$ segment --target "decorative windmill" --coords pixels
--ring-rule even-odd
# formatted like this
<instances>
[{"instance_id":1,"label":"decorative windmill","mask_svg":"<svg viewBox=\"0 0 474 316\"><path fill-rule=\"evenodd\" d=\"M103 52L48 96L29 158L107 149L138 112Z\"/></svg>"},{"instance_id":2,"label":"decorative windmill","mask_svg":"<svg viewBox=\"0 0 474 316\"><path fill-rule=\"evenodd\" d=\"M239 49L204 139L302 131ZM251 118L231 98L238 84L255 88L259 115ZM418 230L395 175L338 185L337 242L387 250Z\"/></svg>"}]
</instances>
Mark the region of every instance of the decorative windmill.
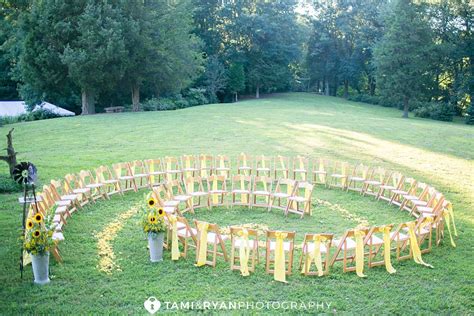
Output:
<instances>
[{"instance_id":1,"label":"decorative windmill","mask_svg":"<svg viewBox=\"0 0 474 316\"><path fill-rule=\"evenodd\" d=\"M23 198L19 198L19 202L23 204L22 229L23 237L25 233L27 204L35 203L35 209L38 209L36 194L35 189L35 183L37 179L37 170L34 164L27 162L21 162L15 166L12 173L14 181L23 186L24 192ZM22 247L20 258L20 268L21 278L23 275L23 269L24 265L23 256L23 249ZM31 187L32 197L29 196L29 191Z\"/></svg>"}]
</instances>

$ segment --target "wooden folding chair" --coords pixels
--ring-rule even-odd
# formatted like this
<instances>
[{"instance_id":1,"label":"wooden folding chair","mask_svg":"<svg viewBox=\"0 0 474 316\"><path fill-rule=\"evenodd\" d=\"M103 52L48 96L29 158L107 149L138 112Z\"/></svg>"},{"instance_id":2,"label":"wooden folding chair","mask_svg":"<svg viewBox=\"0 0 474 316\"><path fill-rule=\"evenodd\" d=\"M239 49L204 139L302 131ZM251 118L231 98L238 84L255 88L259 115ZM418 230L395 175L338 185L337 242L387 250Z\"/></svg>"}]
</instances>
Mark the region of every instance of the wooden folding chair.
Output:
<instances>
[{"instance_id":1,"label":"wooden folding chair","mask_svg":"<svg viewBox=\"0 0 474 316\"><path fill-rule=\"evenodd\" d=\"M429 204L426 206L416 206L414 213L415 216L432 216L439 215L442 213L445 200L444 195L440 193L438 193L431 199Z\"/></svg>"},{"instance_id":2,"label":"wooden folding chair","mask_svg":"<svg viewBox=\"0 0 474 316\"><path fill-rule=\"evenodd\" d=\"M230 237L227 235L221 235L219 227L217 224L208 223L196 220L194 220L197 233L197 240L196 259L197 262L199 253L201 247L206 247L206 260L205 264L214 267L216 266L217 256L222 256L226 262L228 259L227 252L225 246L225 241ZM200 224L202 223L208 225L207 234L207 240L201 243L201 237ZM212 256L212 260L207 260L210 253ZM211 245L211 249L207 248Z\"/></svg>"},{"instance_id":3,"label":"wooden folding chair","mask_svg":"<svg viewBox=\"0 0 474 316\"><path fill-rule=\"evenodd\" d=\"M308 179L309 165L309 159L305 157L299 155L293 158L292 170L293 178L293 179L299 181L305 181Z\"/></svg>"},{"instance_id":4,"label":"wooden folding chair","mask_svg":"<svg viewBox=\"0 0 474 316\"><path fill-rule=\"evenodd\" d=\"M402 201L400 206L400 210L405 210L411 213L414 205L412 202L415 201L424 201L426 197L428 194L430 188L427 184L419 182L418 183L412 194L406 194L402 195Z\"/></svg>"},{"instance_id":5,"label":"wooden folding chair","mask_svg":"<svg viewBox=\"0 0 474 316\"><path fill-rule=\"evenodd\" d=\"M413 200L411 201L412 205L412 208L410 214L416 217L417 217L424 211L429 213L433 209L439 198L441 198L443 195L438 192L433 188L429 188L428 193L425 197L425 199L417 200Z\"/></svg>"},{"instance_id":6,"label":"wooden folding chair","mask_svg":"<svg viewBox=\"0 0 474 316\"><path fill-rule=\"evenodd\" d=\"M70 210L70 213L72 213L76 210L79 210L82 206L80 202L80 198L79 194L69 194L66 189L60 181L55 180L51 180L50 184L50 191L53 197L56 202L56 205L60 206L61 205L66 205L67 201L70 201L73 206Z\"/></svg>"},{"instance_id":7,"label":"wooden folding chair","mask_svg":"<svg viewBox=\"0 0 474 316\"><path fill-rule=\"evenodd\" d=\"M292 179L279 179L276 186L274 191L271 196L268 211L271 211L272 208L276 208L284 211L285 212L290 202L289 198L294 196L296 188L298 182ZM286 202L283 206L282 200ZM275 205L275 201L279 202Z\"/></svg>"},{"instance_id":8,"label":"wooden folding chair","mask_svg":"<svg viewBox=\"0 0 474 316\"><path fill-rule=\"evenodd\" d=\"M327 178L329 166L329 162L322 158L320 158L312 161L312 180L313 184L321 184L325 186L327 185Z\"/></svg>"},{"instance_id":9,"label":"wooden folding chair","mask_svg":"<svg viewBox=\"0 0 474 316\"><path fill-rule=\"evenodd\" d=\"M172 157L168 156L164 158L164 164L166 181L169 182L173 180L177 180L181 179L182 175L182 173L181 168L179 164L179 160L175 157Z\"/></svg>"},{"instance_id":10,"label":"wooden folding chair","mask_svg":"<svg viewBox=\"0 0 474 316\"><path fill-rule=\"evenodd\" d=\"M202 179L199 175L195 177L190 177L186 178L184 183L186 191L186 194L191 196L191 203L192 213L196 209L202 207L210 208L209 195L208 190L205 190Z\"/></svg>"},{"instance_id":11,"label":"wooden folding chair","mask_svg":"<svg viewBox=\"0 0 474 316\"><path fill-rule=\"evenodd\" d=\"M378 266L385 265L385 258L386 257L382 256L382 260L375 261L376 257L380 251L384 246L384 241L383 237L385 229L391 231L393 227L393 223L388 225L376 226L370 228L364 240L364 245L368 247L368 267L370 268ZM391 251L391 245L390 248Z\"/></svg>"},{"instance_id":12,"label":"wooden folding chair","mask_svg":"<svg viewBox=\"0 0 474 316\"><path fill-rule=\"evenodd\" d=\"M71 195L77 195L81 207L90 202L94 202L91 192L90 188L83 187L79 179L76 175L70 174L66 174L64 180L64 193Z\"/></svg>"},{"instance_id":13,"label":"wooden folding chair","mask_svg":"<svg viewBox=\"0 0 474 316\"><path fill-rule=\"evenodd\" d=\"M285 178L289 178L290 161L288 157L284 157L284 156L279 155L274 158L274 160L273 167L274 165L273 174L273 179Z\"/></svg>"},{"instance_id":14,"label":"wooden folding chair","mask_svg":"<svg viewBox=\"0 0 474 316\"><path fill-rule=\"evenodd\" d=\"M329 180L328 187L330 188L337 187L335 188L340 188L344 190L346 189L348 181L349 169L349 165L347 162L343 162L335 161L333 164L331 172L329 176Z\"/></svg>"},{"instance_id":15,"label":"wooden folding chair","mask_svg":"<svg viewBox=\"0 0 474 316\"><path fill-rule=\"evenodd\" d=\"M270 200L272 192L273 182L271 178L264 176L257 176L253 178L252 196L252 200L251 207L264 207L268 209L270 205ZM263 202L259 201L259 197L263 197Z\"/></svg>"},{"instance_id":16,"label":"wooden folding chair","mask_svg":"<svg viewBox=\"0 0 474 316\"><path fill-rule=\"evenodd\" d=\"M96 174L97 182L103 184L104 184L105 188L104 188L108 195L110 195L114 194L118 192L119 193L123 196L123 191L120 182L113 174L109 168L109 167L105 166L101 166L96 169Z\"/></svg>"},{"instance_id":17,"label":"wooden folding chair","mask_svg":"<svg viewBox=\"0 0 474 316\"><path fill-rule=\"evenodd\" d=\"M287 206L285 212L285 216L288 216L288 213L292 213L300 215L301 218L303 218L305 214L312 215L312 211L311 204L312 194L314 187L314 185L308 182L298 181L295 186L293 195L288 197L288 201Z\"/></svg>"},{"instance_id":18,"label":"wooden folding chair","mask_svg":"<svg viewBox=\"0 0 474 316\"><path fill-rule=\"evenodd\" d=\"M378 167L372 170L369 174L368 178L363 182L363 186L361 194L364 196L369 195L377 197L378 194L380 190L380 186L385 184L389 176L389 172L387 172L384 168Z\"/></svg>"},{"instance_id":19,"label":"wooden folding chair","mask_svg":"<svg viewBox=\"0 0 474 316\"><path fill-rule=\"evenodd\" d=\"M250 208L251 202L251 196L252 176L237 175L233 175L231 179L231 193L230 191L232 201L231 204L231 208L235 205L239 205L246 206ZM239 200L238 195L240 198Z\"/></svg>"},{"instance_id":20,"label":"wooden folding chair","mask_svg":"<svg viewBox=\"0 0 474 316\"><path fill-rule=\"evenodd\" d=\"M266 231L266 274L273 274L275 270L274 268L275 260L276 238L277 233L283 233L287 235L283 242L283 247L285 255L285 275L291 275L292 271L293 262L294 256L294 241L296 234L295 232L285 231Z\"/></svg>"},{"instance_id":21,"label":"wooden folding chair","mask_svg":"<svg viewBox=\"0 0 474 316\"><path fill-rule=\"evenodd\" d=\"M130 167L131 173L134 179L137 186L137 188L141 188L148 187L151 189L152 187L151 183L149 181L150 175L148 172L144 162L140 160L136 160L130 163Z\"/></svg>"},{"instance_id":22,"label":"wooden folding chair","mask_svg":"<svg viewBox=\"0 0 474 316\"><path fill-rule=\"evenodd\" d=\"M181 216L177 216L177 234L180 241L183 245L183 252L179 254L186 259L188 250L189 247L196 248L197 246L197 230L194 228L190 227L189 223L188 222L185 218ZM193 243L189 243L189 240L193 241L191 242Z\"/></svg>"},{"instance_id":23,"label":"wooden folding chair","mask_svg":"<svg viewBox=\"0 0 474 316\"><path fill-rule=\"evenodd\" d=\"M227 200L226 202L226 197L229 193L226 182L226 176L220 175L212 175L207 178L207 184L209 195L210 208L212 209L213 206L224 206L228 207Z\"/></svg>"},{"instance_id":24,"label":"wooden folding chair","mask_svg":"<svg viewBox=\"0 0 474 316\"><path fill-rule=\"evenodd\" d=\"M215 159L214 170L213 174L216 175L226 176L226 179L230 178L231 170L231 162L230 158L226 155L217 155Z\"/></svg>"},{"instance_id":25,"label":"wooden folding chair","mask_svg":"<svg viewBox=\"0 0 474 316\"><path fill-rule=\"evenodd\" d=\"M194 177L197 176L198 170L199 172L198 165L198 159L193 155L182 155L181 158L182 174L183 180L190 177Z\"/></svg>"},{"instance_id":26,"label":"wooden folding chair","mask_svg":"<svg viewBox=\"0 0 474 316\"><path fill-rule=\"evenodd\" d=\"M192 200L192 196L186 193L181 184L180 180L175 179L164 184L168 201L179 201L178 208L180 204L184 204L184 208L179 210L181 214L182 214L188 211L194 212L192 205L193 204Z\"/></svg>"},{"instance_id":27,"label":"wooden folding chair","mask_svg":"<svg viewBox=\"0 0 474 316\"><path fill-rule=\"evenodd\" d=\"M162 160L160 159L149 159L144 161L146 169L146 173L149 175L148 180L151 187L156 186L162 185L164 182L165 172L163 168Z\"/></svg>"},{"instance_id":28,"label":"wooden folding chair","mask_svg":"<svg viewBox=\"0 0 474 316\"><path fill-rule=\"evenodd\" d=\"M51 189L52 184L43 186L43 191L40 196L42 201L38 205L38 210L34 207L35 211L40 211L44 216L54 207L56 207L55 214L53 218L53 222L62 227L62 226L67 224L67 220L71 215L74 206L73 205L72 201L68 200L63 201L61 200L57 200Z\"/></svg>"},{"instance_id":29,"label":"wooden folding chair","mask_svg":"<svg viewBox=\"0 0 474 316\"><path fill-rule=\"evenodd\" d=\"M390 201L391 199L391 191L394 190L398 190L402 188L404 184L405 180L405 176L398 172L390 172L382 185L379 186L379 191L377 194L376 199L379 200L381 199L386 201Z\"/></svg>"},{"instance_id":30,"label":"wooden folding chair","mask_svg":"<svg viewBox=\"0 0 474 316\"><path fill-rule=\"evenodd\" d=\"M319 275L318 271L311 271L312 261L312 257L315 251L315 245L319 242L320 253L321 255L322 275L326 275L329 273L330 261L330 251L332 242L334 235L332 234L311 234L307 233L304 238L302 250L302 254L300 258L299 268L305 276ZM304 262L304 268L302 271L303 265Z\"/></svg>"},{"instance_id":31,"label":"wooden folding chair","mask_svg":"<svg viewBox=\"0 0 474 316\"><path fill-rule=\"evenodd\" d=\"M342 261L343 267L343 272L350 272L356 270L356 266L349 266L349 263L355 262L356 249L355 232L354 228L346 231L340 239L334 239L333 244L336 249L331 262L331 266L333 266L335 262ZM363 228L357 230L362 231L366 237L369 229ZM342 257L340 257L341 251L342 253Z\"/></svg>"},{"instance_id":32,"label":"wooden folding chair","mask_svg":"<svg viewBox=\"0 0 474 316\"><path fill-rule=\"evenodd\" d=\"M251 272L255 271L255 266L259 259L259 245L258 234L257 230L233 226L234 227L230 227L231 245L231 260L230 264L231 270L241 270L239 250L244 244L244 240L242 237L246 230L247 234L249 254L249 263L248 270Z\"/></svg>"},{"instance_id":33,"label":"wooden folding chair","mask_svg":"<svg viewBox=\"0 0 474 316\"><path fill-rule=\"evenodd\" d=\"M240 174L250 176L252 173L253 166L253 162L252 157L244 153L242 153L238 156L237 169L237 173Z\"/></svg>"},{"instance_id":34,"label":"wooden folding chair","mask_svg":"<svg viewBox=\"0 0 474 316\"><path fill-rule=\"evenodd\" d=\"M271 158L263 155L260 155L256 157L255 166L256 176L261 176L261 175L270 177L271 175Z\"/></svg>"},{"instance_id":35,"label":"wooden folding chair","mask_svg":"<svg viewBox=\"0 0 474 316\"><path fill-rule=\"evenodd\" d=\"M176 200L169 200L168 197L165 187L164 188L164 185L157 187L153 187L152 192L152 197L157 201L157 205L158 205L163 208L166 214L177 214L180 216L182 216L178 206L179 206L180 202Z\"/></svg>"},{"instance_id":36,"label":"wooden folding chair","mask_svg":"<svg viewBox=\"0 0 474 316\"><path fill-rule=\"evenodd\" d=\"M417 187L417 182L415 179L411 178L405 178L405 181L400 189L394 189L390 190L391 197L389 203L389 204L393 204L399 206L401 205L402 201L402 196L405 195L414 195L416 191Z\"/></svg>"},{"instance_id":37,"label":"wooden folding chair","mask_svg":"<svg viewBox=\"0 0 474 316\"><path fill-rule=\"evenodd\" d=\"M214 169L214 157L211 155L201 154L199 157L199 174L202 179L206 179L210 176L211 176Z\"/></svg>"},{"instance_id":38,"label":"wooden folding chair","mask_svg":"<svg viewBox=\"0 0 474 316\"><path fill-rule=\"evenodd\" d=\"M409 237L405 230L408 226L407 227L407 223L402 223L397 226L397 228L390 233L391 239L391 240L395 242L395 248L391 248L396 250L396 257L398 261L404 260L412 258L412 253L410 247L408 247L408 254L403 254L404 250L406 250L408 244L409 238Z\"/></svg>"},{"instance_id":39,"label":"wooden folding chair","mask_svg":"<svg viewBox=\"0 0 474 316\"><path fill-rule=\"evenodd\" d=\"M127 192L125 191L134 190L136 193L138 189L134 178L128 162L125 163L121 163L113 164L112 168L115 172L116 178L118 181L119 179L120 187L122 190L122 192Z\"/></svg>"},{"instance_id":40,"label":"wooden folding chair","mask_svg":"<svg viewBox=\"0 0 474 316\"><path fill-rule=\"evenodd\" d=\"M348 192L349 190L358 192L362 194L364 189L364 182L371 178L373 171L370 167L363 164L358 164L353 170L352 174L348 177L348 183L346 189Z\"/></svg>"},{"instance_id":41,"label":"wooden folding chair","mask_svg":"<svg viewBox=\"0 0 474 316\"><path fill-rule=\"evenodd\" d=\"M110 199L105 188L106 184L102 183L98 183L99 179L96 179L89 170L81 170L79 174L79 181L81 182L81 186L87 188L91 189L91 197L94 201L95 200L101 197L106 200Z\"/></svg>"}]
</instances>

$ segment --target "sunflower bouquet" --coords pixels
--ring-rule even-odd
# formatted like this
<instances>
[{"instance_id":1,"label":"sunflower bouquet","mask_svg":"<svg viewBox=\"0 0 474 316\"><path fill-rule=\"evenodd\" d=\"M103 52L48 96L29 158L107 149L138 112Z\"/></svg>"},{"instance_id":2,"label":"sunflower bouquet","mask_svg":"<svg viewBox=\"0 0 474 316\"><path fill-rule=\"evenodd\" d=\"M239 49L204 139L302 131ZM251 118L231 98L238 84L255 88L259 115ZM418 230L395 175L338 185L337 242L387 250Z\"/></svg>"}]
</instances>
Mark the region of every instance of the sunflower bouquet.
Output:
<instances>
[{"instance_id":1,"label":"sunflower bouquet","mask_svg":"<svg viewBox=\"0 0 474 316\"><path fill-rule=\"evenodd\" d=\"M43 255L48 252L54 246L54 242L52 237L54 230L54 225L52 225L52 218L50 217L45 218L41 213L36 213L28 218L26 222L26 229L25 234L23 238L23 244L24 250L33 255Z\"/></svg>"},{"instance_id":2,"label":"sunflower bouquet","mask_svg":"<svg viewBox=\"0 0 474 316\"><path fill-rule=\"evenodd\" d=\"M163 208L157 206L156 200L153 198L148 198L147 202L147 206L143 208L143 214L141 222L142 227L144 232L148 234L156 234L161 233L166 231L166 226L164 217L165 215Z\"/></svg>"}]
</instances>

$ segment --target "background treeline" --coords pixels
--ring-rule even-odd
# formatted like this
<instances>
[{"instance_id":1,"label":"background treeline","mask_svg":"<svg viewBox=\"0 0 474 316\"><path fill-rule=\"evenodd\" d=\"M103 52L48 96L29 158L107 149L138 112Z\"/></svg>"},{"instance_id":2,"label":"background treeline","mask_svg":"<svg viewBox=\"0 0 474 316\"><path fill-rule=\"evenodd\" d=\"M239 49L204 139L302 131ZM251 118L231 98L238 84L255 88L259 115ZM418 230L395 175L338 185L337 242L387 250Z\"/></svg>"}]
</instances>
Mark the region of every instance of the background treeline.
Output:
<instances>
[{"instance_id":1,"label":"background treeline","mask_svg":"<svg viewBox=\"0 0 474 316\"><path fill-rule=\"evenodd\" d=\"M474 36L473 32L474 10L469 0L434 1L384 0L272 1L246 0L0 0L0 100L22 99L31 104L44 100L85 115L101 111L104 107L128 105L131 110L167 110L207 103L237 101L240 94L253 94L257 98L263 93L290 91L308 91L404 109L404 116L412 109L418 116L450 121L454 115L465 115L468 122L474 123L474 107L470 105L474 90Z\"/></svg>"}]
</instances>

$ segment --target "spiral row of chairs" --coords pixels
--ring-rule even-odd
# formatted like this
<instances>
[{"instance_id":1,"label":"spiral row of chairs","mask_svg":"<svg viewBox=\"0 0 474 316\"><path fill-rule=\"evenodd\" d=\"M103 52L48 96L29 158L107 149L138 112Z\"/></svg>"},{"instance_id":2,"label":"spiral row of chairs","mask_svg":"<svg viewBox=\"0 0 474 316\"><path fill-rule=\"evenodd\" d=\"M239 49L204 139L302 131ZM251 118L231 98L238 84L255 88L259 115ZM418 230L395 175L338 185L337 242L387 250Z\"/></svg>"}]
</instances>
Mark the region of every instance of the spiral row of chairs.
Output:
<instances>
[{"instance_id":1,"label":"spiral row of chairs","mask_svg":"<svg viewBox=\"0 0 474 316\"><path fill-rule=\"evenodd\" d=\"M80 209L87 203L94 203L98 199L109 199L110 195L145 188L152 190L152 195L168 216L176 216L178 223L178 237L183 246L181 256L186 257L189 247L196 248L196 256L199 250L199 221L195 221L195 228L191 226L182 214L203 207L211 209L215 206L228 206L263 207L268 211L281 210L287 216L292 212L301 217L311 214L311 200L314 186L318 185L349 191L355 191L364 196L372 196L378 200L384 200L413 215L415 220L397 225L387 225L347 230L339 239L328 233L309 233L304 236L300 261L305 267L303 272L308 275L315 274L308 265L303 264L312 254L316 244L314 240L320 240L320 252L323 256L324 275L337 262L342 262L344 271L354 271L355 249L354 233L363 232L364 257L368 259L368 267L384 264L381 250L384 244L384 231L390 230L390 248L395 251L397 260L405 260L413 257L412 249L408 232L409 227L413 227L422 254L431 251L433 235L438 246L444 235L444 226L452 212L451 204L442 194L432 187L396 172L377 167L373 168L362 164L353 165L343 162L320 159L311 160L301 156L290 158L281 156L269 157L263 155L253 158L245 154L240 154L234 165L229 157L224 155L213 156L209 155L170 157L160 159L140 160L99 167L93 171L83 170L76 174L68 174L62 181L52 180L39 195L38 209L33 204L30 212L40 212L46 215L54 211L54 221L57 225L53 237L58 245L64 238L63 231L72 213ZM207 223L209 228L207 245L212 247L206 253L212 257L205 263L215 267L218 255L229 261L225 243L230 240L232 269L240 269L237 249L241 246L237 237L242 231L243 227L231 227L229 234L222 234L217 224ZM265 265L267 273L273 273L274 257L277 231L266 231L265 256ZM286 274L292 274L296 232L284 232L285 238L283 245L286 261ZM250 272L254 270L259 260L260 244L257 229L244 229L248 233L252 251ZM52 251L56 259L62 261L57 247Z\"/></svg>"}]
</instances>

